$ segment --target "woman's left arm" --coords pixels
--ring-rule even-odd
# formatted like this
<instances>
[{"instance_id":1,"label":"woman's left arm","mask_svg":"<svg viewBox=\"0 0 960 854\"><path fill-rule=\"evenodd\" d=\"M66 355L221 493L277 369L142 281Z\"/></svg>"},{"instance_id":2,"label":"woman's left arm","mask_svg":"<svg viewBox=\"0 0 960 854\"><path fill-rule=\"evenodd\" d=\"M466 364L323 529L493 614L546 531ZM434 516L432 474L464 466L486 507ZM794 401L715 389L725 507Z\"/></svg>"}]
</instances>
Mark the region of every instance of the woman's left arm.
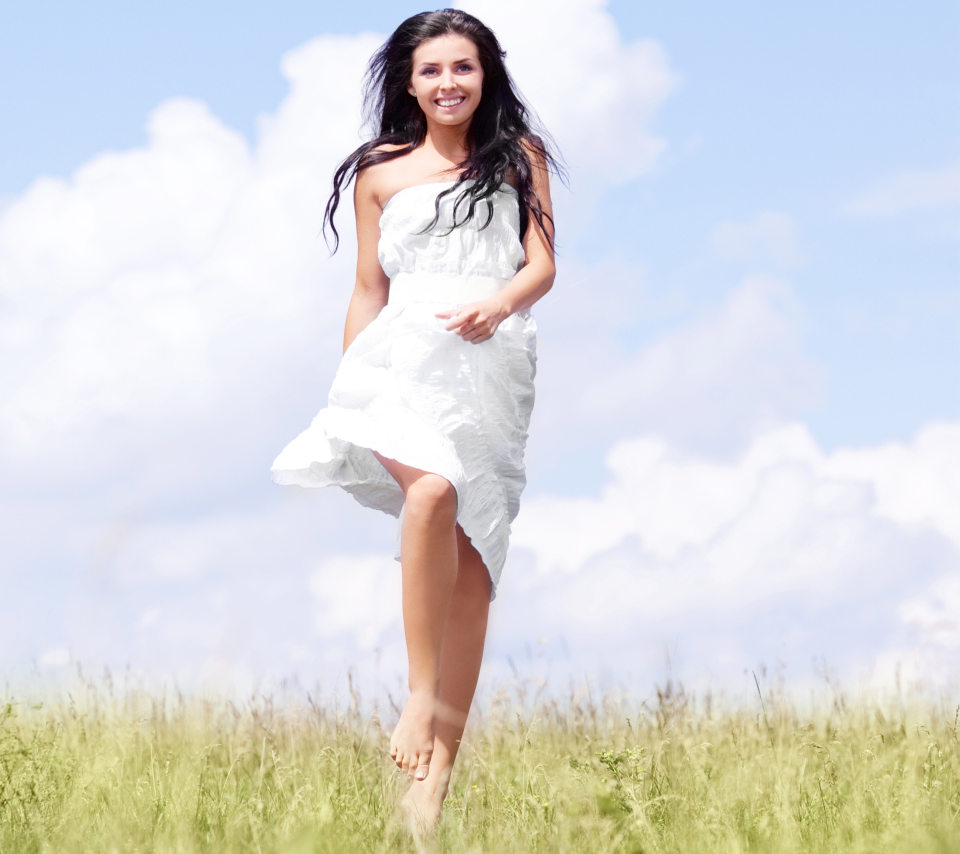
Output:
<instances>
[{"instance_id":1,"label":"woman's left arm","mask_svg":"<svg viewBox=\"0 0 960 854\"><path fill-rule=\"evenodd\" d=\"M554 233L548 169L542 157L532 149L528 149L533 167L532 184L544 214L544 223L550 234L549 239L532 214L528 217L528 224L523 240L526 262L509 283L493 297L455 309L440 312L435 316L449 319L445 329L452 330L471 343L480 343L491 338L502 321L512 314L530 307L548 292L553 284L556 272L552 239Z\"/></svg>"}]
</instances>

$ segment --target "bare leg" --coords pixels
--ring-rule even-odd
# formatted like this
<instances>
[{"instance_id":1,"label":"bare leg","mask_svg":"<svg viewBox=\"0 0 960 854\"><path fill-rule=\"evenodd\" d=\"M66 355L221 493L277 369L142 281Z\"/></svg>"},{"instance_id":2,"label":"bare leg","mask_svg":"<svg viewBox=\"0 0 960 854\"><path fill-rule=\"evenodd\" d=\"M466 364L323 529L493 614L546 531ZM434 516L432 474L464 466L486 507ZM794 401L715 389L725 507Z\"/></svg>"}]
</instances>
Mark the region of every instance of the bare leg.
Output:
<instances>
[{"instance_id":1,"label":"bare leg","mask_svg":"<svg viewBox=\"0 0 960 854\"><path fill-rule=\"evenodd\" d=\"M428 776L425 780L414 782L404 799L403 805L409 817L424 829L435 826L439 820L444 799L447 794L452 770L477 685L483 653L488 617L491 587L489 574L479 555L458 524L456 528L459 560L456 585L450 604L442 644L440 687L444 711L437 720L434 750Z\"/></svg>"},{"instance_id":2,"label":"bare leg","mask_svg":"<svg viewBox=\"0 0 960 854\"><path fill-rule=\"evenodd\" d=\"M458 555L456 533L457 496L454 487L443 477L414 468L377 454L377 458L397 481L406 496L401 541L403 619L408 654L410 697L390 741L390 753L407 777L427 778L433 752L441 692L441 655L443 635L458 573Z\"/></svg>"}]
</instances>

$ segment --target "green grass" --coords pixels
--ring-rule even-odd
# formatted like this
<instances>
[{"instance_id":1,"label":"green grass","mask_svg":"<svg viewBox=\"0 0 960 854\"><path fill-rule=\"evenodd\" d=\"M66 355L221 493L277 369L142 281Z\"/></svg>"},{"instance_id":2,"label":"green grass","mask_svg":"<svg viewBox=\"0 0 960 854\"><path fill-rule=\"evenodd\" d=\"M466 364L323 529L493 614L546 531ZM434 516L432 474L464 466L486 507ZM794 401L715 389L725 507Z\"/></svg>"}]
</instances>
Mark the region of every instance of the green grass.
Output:
<instances>
[{"instance_id":1,"label":"green grass","mask_svg":"<svg viewBox=\"0 0 960 854\"><path fill-rule=\"evenodd\" d=\"M648 703L573 695L563 702L529 698L522 687L501 691L468 730L435 849L454 852L821 852L960 852L960 763L956 709L918 697L910 704L855 704L838 695L807 714L773 691L737 709L692 699L680 689L663 689ZM361 714L359 702L341 712L309 702L253 700L243 705L132 692L120 696L89 687L81 700L67 699L39 707L13 701L0 705L0 853L20 852L369 852L414 850L393 810L399 791L396 773L384 756L389 732L376 715Z\"/></svg>"}]
</instances>

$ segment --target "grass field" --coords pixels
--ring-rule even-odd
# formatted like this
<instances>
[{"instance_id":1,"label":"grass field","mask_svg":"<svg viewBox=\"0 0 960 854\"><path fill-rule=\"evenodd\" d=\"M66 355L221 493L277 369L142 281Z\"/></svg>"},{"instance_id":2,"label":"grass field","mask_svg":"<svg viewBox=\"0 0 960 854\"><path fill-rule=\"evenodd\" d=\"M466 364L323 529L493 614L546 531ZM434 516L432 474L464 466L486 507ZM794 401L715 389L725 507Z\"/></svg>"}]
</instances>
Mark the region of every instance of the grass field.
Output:
<instances>
[{"instance_id":1,"label":"grass field","mask_svg":"<svg viewBox=\"0 0 960 854\"><path fill-rule=\"evenodd\" d=\"M580 691L562 701L538 699L530 684L505 687L470 724L435 850L457 852L889 852L960 852L960 750L957 708L923 696L883 705L854 702L834 692L806 714L772 690L735 709L703 697L695 702L681 689L666 687L645 703ZM361 701L339 711L322 704L257 698L241 705L134 692L115 695L108 683L39 708L13 700L0 704L0 853L19 852L369 852L414 850L393 809L401 787L385 753L388 716L361 713Z\"/></svg>"}]
</instances>

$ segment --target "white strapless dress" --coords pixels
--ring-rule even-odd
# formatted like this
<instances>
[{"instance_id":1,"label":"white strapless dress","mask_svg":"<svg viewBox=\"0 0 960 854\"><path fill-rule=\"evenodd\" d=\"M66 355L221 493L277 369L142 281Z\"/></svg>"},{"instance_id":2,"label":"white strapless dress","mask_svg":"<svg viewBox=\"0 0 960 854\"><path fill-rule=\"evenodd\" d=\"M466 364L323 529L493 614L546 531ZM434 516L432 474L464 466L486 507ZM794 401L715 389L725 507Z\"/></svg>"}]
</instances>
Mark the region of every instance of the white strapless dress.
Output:
<instances>
[{"instance_id":1,"label":"white strapless dress","mask_svg":"<svg viewBox=\"0 0 960 854\"><path fill-rule=\"evenodd\" d=\"M347 348L332 384L327 407L279 454L270 471L275 482L310 487L339 485L363 504L400 517L404 498L398 484L374 457L372 450L410 466L441 475L453 485L458 497L458 520L490 572L495 596L508 548L510 531L525 483L524 452L534 397L536 365L536 324L528 309L505 318L492 338L476 345L445 329L446 320L434 317L437 311L486 298L508 283L526 259L519 237L519 205L516 193L506 184L492 199L492 217L486 226L489 208L483 203L469 222L449 231L456 192L442 199L439 222L428 234L421 233L433 219L437 195L454 182L413 186L395 194L383 209L378 259L391 281L388 304Z\"/></svg>"}]
</instances>

